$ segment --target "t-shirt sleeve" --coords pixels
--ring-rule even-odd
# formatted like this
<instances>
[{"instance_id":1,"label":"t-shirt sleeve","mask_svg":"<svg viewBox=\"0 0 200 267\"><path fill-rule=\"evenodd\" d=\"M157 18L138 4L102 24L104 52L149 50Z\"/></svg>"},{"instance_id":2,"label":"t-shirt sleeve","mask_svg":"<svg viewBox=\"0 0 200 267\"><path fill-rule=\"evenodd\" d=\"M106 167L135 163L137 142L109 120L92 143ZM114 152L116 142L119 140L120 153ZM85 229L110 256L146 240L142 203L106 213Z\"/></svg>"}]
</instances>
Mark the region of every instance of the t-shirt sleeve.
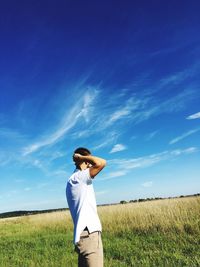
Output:
<instances>
[{"instance_id":1,"label":"t-shirt sleeve","mask_svg":"<svg viewBox=\"0 0 200 267\"><path fill-rule=\"evenodd\" d=\"M81 179L83 183L90 184L92 183L92 177L91 179L89 168L86 169L80 172L80 179Z\"/></svg>"}]
</instances>

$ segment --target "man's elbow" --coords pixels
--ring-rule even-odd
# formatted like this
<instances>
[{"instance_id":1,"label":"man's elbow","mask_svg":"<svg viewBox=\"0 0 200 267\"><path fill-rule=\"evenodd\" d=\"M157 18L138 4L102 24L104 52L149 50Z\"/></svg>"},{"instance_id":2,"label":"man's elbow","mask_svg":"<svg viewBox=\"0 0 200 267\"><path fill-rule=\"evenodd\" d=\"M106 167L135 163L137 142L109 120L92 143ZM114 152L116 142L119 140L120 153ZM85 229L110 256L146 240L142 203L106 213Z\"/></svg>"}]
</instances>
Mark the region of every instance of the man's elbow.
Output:
<instances>
[{"instance_id":1,"label":"man's elbow","mask_svg":"<svg viewBox=\"0 0 200 267\"><path fill-rule=\"evenodd\" d=\"M103 159L99 160L96 164L96 168L103 169L106 165L106 160Z\"/></svg>"},{"instance_id":2,"label":"man's elbow","mask_svg":"<svg viewBox=\"0 0 200 267\"><path fill-rule=\"evenodd\" d=\"M105 167L107 163L105 159L104 158L102 163L103 167Z\"/></svg>"},{"instance_id":3,"label":"man's elbow","mask_svg":"<svg viewBox=\"0 0 200 267\"><path fill-rule=\"evenodd\" d=\"M93 179L106 165L106 160L102 159L97 162L96 163L93 167L90 168L90 175Z\"/></svg>"},{"instance_id":4,"label":"man's elbow","mask_svg":"<svg viewBox=\"0 0 200 267\"><path fill-rule=\"evenodd\" d=\"M104 159L102 159L100 163L100 167L103 168L106 166L106 160Z\"/></svg>"}]
</instances>

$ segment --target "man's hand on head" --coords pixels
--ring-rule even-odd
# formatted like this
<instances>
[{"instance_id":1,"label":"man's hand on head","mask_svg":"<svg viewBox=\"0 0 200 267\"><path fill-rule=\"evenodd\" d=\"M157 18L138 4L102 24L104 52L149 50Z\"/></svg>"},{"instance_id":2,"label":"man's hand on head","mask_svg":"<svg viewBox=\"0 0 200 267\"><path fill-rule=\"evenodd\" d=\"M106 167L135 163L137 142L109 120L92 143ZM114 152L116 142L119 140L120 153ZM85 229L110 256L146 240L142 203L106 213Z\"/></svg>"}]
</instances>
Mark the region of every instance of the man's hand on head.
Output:
<instances>
[{"instance_id":1,"label":"man's hand on head","mask_svg":"<svg viewBox=\"0 0 200 267\"><path fill-rule=\"evenodd\" d=\"M84 162L88 164L89 171L90 169L90 174L91 178L93 178L104 168L106 164L106 160L103 159L95 156L90 155L86 155L84 156L80 154L76 153L74 153L73 156L73 161L74 161L76 165L80 165L83 161Z\"/></svg>"},{"instance_id":2,"label":"man's hand on head","mask_svg":"<svg viewBox=\"0 0 200 267\"><path fill-rule=\"evenodd\" d=\"M77 153L74 153L73 157L73 161L76 162L80 162L82 159L82 155Z\"/></svg>"}]
</instances>

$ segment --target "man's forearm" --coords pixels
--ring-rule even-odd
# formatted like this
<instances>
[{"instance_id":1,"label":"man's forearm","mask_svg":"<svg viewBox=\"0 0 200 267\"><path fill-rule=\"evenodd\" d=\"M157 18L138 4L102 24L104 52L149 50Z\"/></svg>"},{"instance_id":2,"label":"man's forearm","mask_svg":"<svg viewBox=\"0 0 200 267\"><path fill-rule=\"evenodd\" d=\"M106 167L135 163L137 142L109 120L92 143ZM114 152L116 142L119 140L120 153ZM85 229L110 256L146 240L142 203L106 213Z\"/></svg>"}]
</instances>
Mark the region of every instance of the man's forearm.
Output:
<instances>
[{"instance_id":1,"label":"man's forearm","mask_svg":"<svg viewBox=\"0 0 200 267\"><path fill-rule=\"evenodd\" d=\"M80 157L83 158L81 159L88 162L93 166L98 166L102 165L105 166L106 164L106 160L95 156L89 155L85 156Z\"/></svg>"}]
</instances>

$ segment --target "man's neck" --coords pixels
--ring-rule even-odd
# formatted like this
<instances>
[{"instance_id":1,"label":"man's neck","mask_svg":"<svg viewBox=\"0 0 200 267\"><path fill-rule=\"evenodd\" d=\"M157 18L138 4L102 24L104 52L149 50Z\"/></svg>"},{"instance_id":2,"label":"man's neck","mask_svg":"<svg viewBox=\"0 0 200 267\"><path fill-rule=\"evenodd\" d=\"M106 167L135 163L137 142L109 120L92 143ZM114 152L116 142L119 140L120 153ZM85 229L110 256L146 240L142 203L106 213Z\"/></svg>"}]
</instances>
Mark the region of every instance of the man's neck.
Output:
<instances>
[{"instance_id":1,"label":"man's neck","mask_svg":"<svg viewBox=\"0 0 200 267\"><path fill-rule=\"evenodd\" d=\"M80 164L82 165L76 165L76 168L82 171L83 170L87 169L87 166L84 164Z\"/></svg>"}]
</instances>

